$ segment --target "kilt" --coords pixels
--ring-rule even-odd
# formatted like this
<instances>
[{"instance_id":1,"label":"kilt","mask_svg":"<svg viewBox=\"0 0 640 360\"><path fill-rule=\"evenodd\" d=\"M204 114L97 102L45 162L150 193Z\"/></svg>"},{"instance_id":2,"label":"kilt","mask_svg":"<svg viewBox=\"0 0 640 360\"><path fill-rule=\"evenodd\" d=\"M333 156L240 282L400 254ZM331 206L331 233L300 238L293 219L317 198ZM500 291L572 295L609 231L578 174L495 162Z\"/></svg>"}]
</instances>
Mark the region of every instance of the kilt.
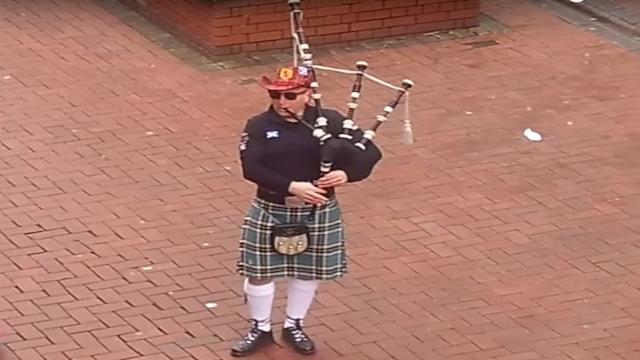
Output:
<instances>
[{"instance_id":1,"label":"kilt","mask_svg":"<svg viewBox=\"0 0 640 360\"><path fill-rule=\"evenodd\" d=\"M281 223L304 222L313 206L290 207L266 201L256 197L252 202L243 221L242 234L239 246L240 255L237 264L237 272L241 275L260 279L286 277L304 280L329 280L338 278L345 274L347 266L342 216L338 201L334 198L329 200L327 204L318 207L313 219L306 222L309 227L309 245L306 251L297 255L283 255L276 252L273 248L270 237L270 229L276 222Z\"/></svg>"}]
</instances>

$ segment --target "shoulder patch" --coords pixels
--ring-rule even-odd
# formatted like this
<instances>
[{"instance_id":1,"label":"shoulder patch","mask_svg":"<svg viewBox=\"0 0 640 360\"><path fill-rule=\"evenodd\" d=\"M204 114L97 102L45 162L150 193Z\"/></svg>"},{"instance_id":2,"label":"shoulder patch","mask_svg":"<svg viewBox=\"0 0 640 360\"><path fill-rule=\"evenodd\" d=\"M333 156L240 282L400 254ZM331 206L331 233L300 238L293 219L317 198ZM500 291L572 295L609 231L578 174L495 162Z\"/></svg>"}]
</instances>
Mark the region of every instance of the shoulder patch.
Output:
<instances>
[{"instance_id":1,"label":"shoulder patch","mask_svg":"<svg viewBox=\"0 0 640 360\"><path fill-rule=\"evenodd\" d=\"M248 141L249 141L249 137L248 133L244 132L243 134L242 132L240 139L239 150L242 151L246 150Z\"/></svg>"}]
</instances>

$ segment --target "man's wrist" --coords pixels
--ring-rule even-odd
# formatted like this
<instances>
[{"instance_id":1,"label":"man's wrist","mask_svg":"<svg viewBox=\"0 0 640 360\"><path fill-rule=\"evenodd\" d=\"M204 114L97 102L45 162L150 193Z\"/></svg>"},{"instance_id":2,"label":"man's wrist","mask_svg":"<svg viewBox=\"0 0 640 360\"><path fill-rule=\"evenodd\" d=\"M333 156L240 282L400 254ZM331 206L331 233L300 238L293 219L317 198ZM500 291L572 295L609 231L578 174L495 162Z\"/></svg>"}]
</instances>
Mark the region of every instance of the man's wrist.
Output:
<instances>
[{"instance_id":1,"label":"man's wrist","mask_svg":"<svg viewBox=\"0 0 640 360\"><path fill-rule=\"evenodd\" d=\"M293 194L293 191L292 191L296 183L296 181L290 181L288 186L287 188L287 192L288 190L289 194Z\"/></svg>"}]
</instances>

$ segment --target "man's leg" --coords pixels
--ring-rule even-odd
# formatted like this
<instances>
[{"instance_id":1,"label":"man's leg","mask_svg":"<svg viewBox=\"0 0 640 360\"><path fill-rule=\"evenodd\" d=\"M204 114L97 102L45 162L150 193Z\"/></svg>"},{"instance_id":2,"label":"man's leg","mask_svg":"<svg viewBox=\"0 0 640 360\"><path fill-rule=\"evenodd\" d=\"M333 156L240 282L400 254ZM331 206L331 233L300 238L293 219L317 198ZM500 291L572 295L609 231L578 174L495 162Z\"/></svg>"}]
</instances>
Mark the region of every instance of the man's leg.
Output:
<instances>
[{"instance_id":1,"label":"man's leg","mask_svg":"<svg viewBox=\"0 0 640 360\"><path fill-rule=\"evenodd\" d=\"M231 352L232 356L244 356L252 353L263 346L273 342L273 335L271 327L271 316L272 308L275 292L275 284L272 279L246 279L244 285L244 290L246 297L250 315L253 325L248 334L239 342L232 347Z\"/></svg>"},{"instance_id":2,"label":"man's leg","mask_svg":"<svg viewBox=\"0 0 640 360\"><path fill-rule=\"evenodd\" d=\"M303 321L314 300L318 286L318 282L314 280L310 280L290 279L288 284L286 314L287 318L284 324L283 334L283 339L292 345L297 352L304 354L311 354L315 352L315 346L312 340L303 332Z\"/></svg>"},{"instance_id":3,"label":"man's leg","mask_svg":"<svg viewBox=\"0 0 640 360\"><path fill-rule=\"evenodd\" d=\"M271 331L271 315L275 292L275 284L272 279L259 280L255 279L248 279L245 283L244 287L247 298L247 302L251 319L256 320L258 329L268 332Z\"/></svg>"}]
</instances>

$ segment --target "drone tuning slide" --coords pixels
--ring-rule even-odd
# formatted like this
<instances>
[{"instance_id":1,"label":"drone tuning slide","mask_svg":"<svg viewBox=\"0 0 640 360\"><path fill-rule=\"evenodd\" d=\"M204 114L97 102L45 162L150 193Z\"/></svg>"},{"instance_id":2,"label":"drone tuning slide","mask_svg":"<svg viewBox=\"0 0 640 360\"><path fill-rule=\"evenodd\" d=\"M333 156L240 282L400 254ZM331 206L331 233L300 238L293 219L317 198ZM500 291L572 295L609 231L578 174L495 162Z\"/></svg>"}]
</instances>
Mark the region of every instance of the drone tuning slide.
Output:
<instances>
[{"instance_id":1,"label":"drone tuning slide","mask_svg":"<svg viewBox=\"0 0 640 360\"><path fill-rule=\"evenodd\" d=\"M361 97L362 84L364 75L364 73L368 67L368 63L365 61L358 61L356 64L357 73L353 83L350 96L350 100L347 104L348 110L346 117L343 121L343 132L338 136L343 139L349 140L353 139L352 132L357 129L354 119L355 112L358 107L358 101Z\"/></svg>"}]
</instances>

